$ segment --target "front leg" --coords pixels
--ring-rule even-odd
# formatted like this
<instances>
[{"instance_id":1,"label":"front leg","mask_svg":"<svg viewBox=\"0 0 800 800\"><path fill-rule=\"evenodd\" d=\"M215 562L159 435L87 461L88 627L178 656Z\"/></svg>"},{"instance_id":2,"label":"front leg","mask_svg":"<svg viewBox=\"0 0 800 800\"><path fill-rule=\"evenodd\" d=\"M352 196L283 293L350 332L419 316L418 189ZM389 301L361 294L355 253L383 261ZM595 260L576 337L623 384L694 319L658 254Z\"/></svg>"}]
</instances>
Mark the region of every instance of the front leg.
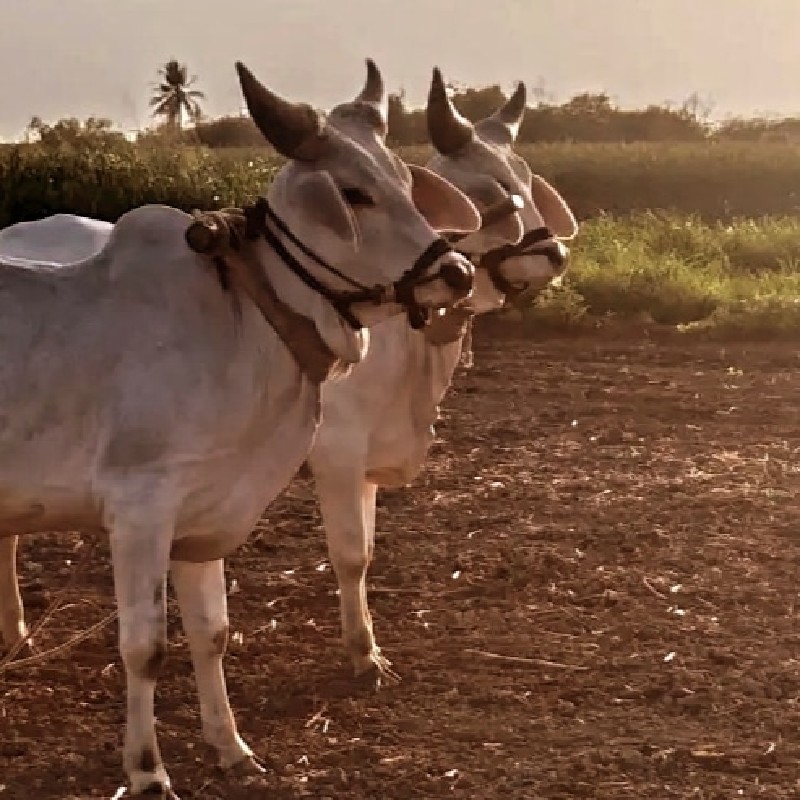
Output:
<instances>
[{"instance_id":1,"label":"front leg","mask_svg":"<svg viewBox=\"0 0 800 800\"><path fill-rule=\"evenodd\" d=\"M156 681L166 657L166 580L172 536L172 521L156 520L144 510L128 506L123 513L115 512L110 529L110 539L115 591L119 617L119 647L126 673L127 695L127 715L123 753L123 762L133 795L142 794L174 798L160 754L155 733L154 698Z\"/></svg>"},{"instance_id":2,"label":"front leg","mask_svg":"<svg viewBox=\"0 0 800 800\"><path fill-rule=\"evenodd\" d=\"M14 646L28 634L24 619L24 610L18 582L16 567L16 559L19 536L0 536L0 641L10 648Z\"/></svg>"},{"instance_id":3,"label":"front leg","mask_svg":"<svg viewBox=\"0 0 800 800\"><path fill-rule=\"evenodd\" d=\"M235 765L245 765L252 773L263 771L254 759L252 751L238 734L228 699L222 662L227 645L229 628L224 570L224 563L222 559L204 563L172 562L171 573L191 653L199 699L204 738L214 751L220 767L226 769Z\"/></svg>"},{"instance_id":4,"label":"front leg","mask_svg":"<svg viewBox=\"0 0 800 800\"><path fill-rule=\"evenodd\" d=\"M376 485L366 481L364 471L353 464L328 465L318 458L313 458L311 465L327 540L329 556L339 584L342 636L345 648L352 661L356 677L375 670L382 677L397 679L389 661L383 656L375 640L367 598L366 575L373 556L375 523Z\"/></svg>"}]
</instances>

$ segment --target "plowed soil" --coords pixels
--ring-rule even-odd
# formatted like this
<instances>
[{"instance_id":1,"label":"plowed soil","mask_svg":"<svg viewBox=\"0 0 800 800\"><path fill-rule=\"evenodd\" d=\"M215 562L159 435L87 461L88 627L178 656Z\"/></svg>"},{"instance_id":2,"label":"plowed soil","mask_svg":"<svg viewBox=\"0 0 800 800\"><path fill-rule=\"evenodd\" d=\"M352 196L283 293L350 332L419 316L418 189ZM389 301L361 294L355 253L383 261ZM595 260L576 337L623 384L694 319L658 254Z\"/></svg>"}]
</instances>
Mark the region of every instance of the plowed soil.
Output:
<instances>
[{"instance_id":1,"label":"plowed soil","mask_svg":"<svg viewBox=\"0 0 800 800\"><path fill-rule=\"evenodd\" d=\"M190 663L174 603L170 602L171 654L157 694L158 737L176 789L181 798L493 798L715 799L800 797L800 557L797 490L800 485L800 357L796 343L719 343L631 333L533 339L485 323L476 335L474 368L460 372L446 401L428 466L412 487L380 495L376 555L368 584L378 640L404 680L375 690L353 681L339 645L338 601L311 484L297 479L273 506L248 544L227 562L233 636L226 662L229 690L241 733L270 766L261 788L220 776L205 759ZM27 670L0 674L0 800L111 797L122 782L119 750L124 718L124 685L113 624L75 649ZM114 606L105 542L37 640L39 650L51 647L101 619ZM67 580L81 540L76 536L44 536L24 541L21 562L24 594L32 623Z\"/></svg>"}]
</instances>

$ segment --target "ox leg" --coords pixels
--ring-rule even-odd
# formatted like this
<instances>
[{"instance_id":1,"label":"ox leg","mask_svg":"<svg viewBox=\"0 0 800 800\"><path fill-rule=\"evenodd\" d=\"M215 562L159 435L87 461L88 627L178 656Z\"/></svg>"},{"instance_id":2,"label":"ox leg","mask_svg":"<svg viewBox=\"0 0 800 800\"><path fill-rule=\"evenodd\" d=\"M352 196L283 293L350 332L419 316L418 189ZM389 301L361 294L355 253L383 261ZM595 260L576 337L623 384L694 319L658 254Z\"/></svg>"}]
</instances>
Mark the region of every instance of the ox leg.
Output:
<instances>
[{"instance_id":1,"label":"ox leg","mask_svg":"<svg viewBox=\"0 0 800 800\"><path fill-rule=\"evenodd\" d=\"M367 599L366 574L373 555L374 546L376 485L364 481L363 476L341 468L327 475L317 470L314 474L331 562L337 577L340 593L342 636L345 648L352 661L356 676L377 671L379 677L397 679L397 675L391 670L391 664L382 654L374 638L372 621Z\"/></svg>"},{"instance_id":2,"label":"ox leg","mask_svg":"<svg viewBox=\"0 0 800 800\"><path fill-rule=\"evenodd\" d=\"M27 635L27 628L24 621L24 610L18 582L16 563L18 536L0 537L0 640L8 647L12 647Z\"/></svg>"},{"instance_id":3,"label":"ox leg","mask_svg":"<svg viewBox=\"0 0 800 800\"><path fill-rule=\"evenodd\" d=\"M123 766L130 782L131 794L143 794L174 798L160 754L155 733L154 700L156 681L166 657L166 580L172 535L169 527L153 525L153 519L134 513L115 515L110 540L115 589L119 618L119 646L126 673L127 695L127 718L123 751Z\"/></svg>"},{"instance_id":4,"label":"ox leg","mask_svg":"<svg viewBox=\"0 0 800 800\"><path fill-rule=\"evenodd\" d=\"M264 771L254 758L252 751L239 735L228 699L223 669L223 658L227 645L229 628L224 570L224 563L222 559L204 563L172 562L171 569L172 580L180 606L183 623L191 653L199 699L204 740L213 748L220 767L226 769L236 765L243 766L248 773L259 773Z\"/></svg>"}]
</instances>

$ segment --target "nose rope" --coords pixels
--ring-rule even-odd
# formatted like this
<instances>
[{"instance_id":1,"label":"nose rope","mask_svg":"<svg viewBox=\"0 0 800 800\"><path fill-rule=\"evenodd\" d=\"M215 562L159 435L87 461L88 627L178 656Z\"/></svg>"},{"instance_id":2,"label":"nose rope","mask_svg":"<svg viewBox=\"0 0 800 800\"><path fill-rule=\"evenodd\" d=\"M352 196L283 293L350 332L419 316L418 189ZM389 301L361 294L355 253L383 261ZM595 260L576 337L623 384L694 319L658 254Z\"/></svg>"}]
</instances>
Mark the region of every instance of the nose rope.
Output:
<instances>
[{"instance_id":1,"label":"nose rope","mask_svg":"<svg viewBox=\"0 0 800 800\"><path fill-rule=\"evenodd\" d=\"M486 269L496 289L504 294L513 296L515 289L500 273L499 268L503 261L514 256L541 254L546 256L554 266L561 267L565 259L563 247L549 227L543 226L527 231L518 243L503 245L480 254L457 251L480 267ZM520 195L510 194L482 212L481 230L521 210L524 206L524 200ZM453 244L465 238L470 234L460 234L449 238ZM534 247L544 241L550 242L546 248Z\"/></svg>"},{"instance_id":2,"label":"nose rope","mask_svg":"<svg viewBox=\"0 0 800 800\"><path fill-rule=\"evenodd\" d=\"M550 228L546 226L541 226L527 231L518 243L502 245L485 252L477 258L477 266L486 269L492 282L496 289L507 296L512 297L517 293L517 289L501 274L500 267L503 262L512 257L535 255L542 255L548 258L551 264L556 267L562 267L565 260L564 248ZM536 247L544 242L548 242L545 247Z\"/></svg>"},{"instance_id":3,"label":"nose rope","mask_svg":"<svg viewBox=\"0 0 800 800\"><path fill-rule=\"evenodd\" d=\"M505 244L487 251L480 255L478 262L479 266L488 266L493 262L497 264L511 257L535 254L540 251L533 249L539 243L556 239L553 233L548 227L544 226L527 231L517 244ZM545 251L541 249L542 255L548 255Z\"/></svg>"},{"instance_id":4,"label":"nose rope","mask_svg":"<svg viewBox=\"0 0 800 800\"><path fill-rule=\"evenodd\" d=\"M409 324L415 330L423 328L428 322L430 318L430 311L417 303L414 297L414 288L430 282L441 276L441 272L423 276L423 274L435 261L453 250L450 244L443 238L439 237L431 243L419 257L413 266L403 274L399 280L394 283L396 300L405 307Z\"/></svg>"}]
</instances>

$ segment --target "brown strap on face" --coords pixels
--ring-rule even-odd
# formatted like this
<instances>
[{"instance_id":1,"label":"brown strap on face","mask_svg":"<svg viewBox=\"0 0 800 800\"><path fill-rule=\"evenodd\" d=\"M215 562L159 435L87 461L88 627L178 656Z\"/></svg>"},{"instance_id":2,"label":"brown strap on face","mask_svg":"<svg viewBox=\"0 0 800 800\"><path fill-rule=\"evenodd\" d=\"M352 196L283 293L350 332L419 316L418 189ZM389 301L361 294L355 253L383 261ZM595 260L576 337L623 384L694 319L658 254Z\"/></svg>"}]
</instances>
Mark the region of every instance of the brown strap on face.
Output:
<instances>
[{"instance_id":1,"label":"brown strap on face","mask_svg":"<svg viewBox=\"0 0 800 800\"><path fill-rule=\"evenodd\" d=\"M188 246L194 251L223 261L237 284L246 292L295 359L303 373L315 384L320 384L334 372L339 360L322 338L314 322L289 306L280 299L253 250L253 244L245 237L246 219L240 208L210 212L193 212L194 221L188 227L185 235Z\"/></svg>"}]
</instances>

